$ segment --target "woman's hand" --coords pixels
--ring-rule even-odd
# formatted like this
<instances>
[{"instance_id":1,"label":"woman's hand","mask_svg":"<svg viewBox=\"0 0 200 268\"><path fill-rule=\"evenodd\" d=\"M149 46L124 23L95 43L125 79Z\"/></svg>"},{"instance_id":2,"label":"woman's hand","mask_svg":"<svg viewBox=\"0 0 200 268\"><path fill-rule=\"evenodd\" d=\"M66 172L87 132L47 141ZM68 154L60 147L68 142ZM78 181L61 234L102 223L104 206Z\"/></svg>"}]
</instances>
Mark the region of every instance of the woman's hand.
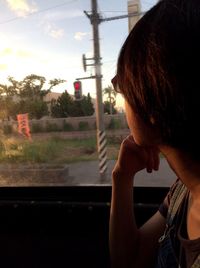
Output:
<instances>
[{"instance_id":1,"label":"woman's hand","mask_svg":"<svg viewBox=\"0 0 200 268\"><path fill-rule=\"evenodd\" d=\"M152 170L158 170L159 166L159 152L157 148L155 147L150 146L146 147L138 146L131 135L128 136L128 137L124 139L121 145L119 152L118 159L113 170L113 174L114 176L118 174L123 175L124 178L128 178L132 179L137 172L145 168L146 168L147 172L152 172Z\"/></svg>"}]
</instances>

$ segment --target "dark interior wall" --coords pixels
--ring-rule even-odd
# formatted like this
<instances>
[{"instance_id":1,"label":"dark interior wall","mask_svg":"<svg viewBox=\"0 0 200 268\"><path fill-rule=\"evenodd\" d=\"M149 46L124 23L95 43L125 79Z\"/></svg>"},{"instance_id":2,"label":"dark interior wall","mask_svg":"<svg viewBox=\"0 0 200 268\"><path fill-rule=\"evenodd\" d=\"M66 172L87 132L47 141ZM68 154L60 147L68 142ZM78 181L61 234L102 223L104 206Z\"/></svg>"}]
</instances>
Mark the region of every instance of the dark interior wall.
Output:
<instances>
[{"instance_id":1,"label":"dark interior wall","mask_svg":"<svg viewBox=\"0 0 200 268\"><path fill-rule=\"evenodd\" d=\"M84 187L56 187L36 188L0 188L0 268L16 267L25 268L60 268L65 267L76 268L83 267L92 268L109 267L108 232L111 192L111 187L107 186L96 186ZM135 211L138 225L140 225L155 212L167 192L168 188L135 188Z\"/></svg>"}]
</instances>

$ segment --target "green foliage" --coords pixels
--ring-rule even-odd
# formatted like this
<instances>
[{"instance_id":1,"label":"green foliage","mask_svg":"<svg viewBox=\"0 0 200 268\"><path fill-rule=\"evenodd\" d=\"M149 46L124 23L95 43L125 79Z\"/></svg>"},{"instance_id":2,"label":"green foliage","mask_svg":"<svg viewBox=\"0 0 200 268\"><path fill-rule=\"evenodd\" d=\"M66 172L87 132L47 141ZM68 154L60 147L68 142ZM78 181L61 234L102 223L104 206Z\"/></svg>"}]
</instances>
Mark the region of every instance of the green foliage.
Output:
<instances>
[{"instance_id":1,"label":"green foliage","mask_svg":"<svg viewBox=\"0 0 200 268\"><path fill-rule=\"evenodd\" d=\"M120 129L121 127L121 121L119 119L111 118L109 125L108 124L108 129Z\"/></svg>"},{"instance_id":2,"label":"green foliage","mask_svg":"<svg viewBox=\"0 0 200 268\"><path fill-rule=\"evenodd\" d=\"M52 88L60 84L61 83L65 82L65 80L59 79L52 79L54 80L50 80L49 83L50 86L48 90L51 91Z\"/></svg>"},{"instance_id":3,"label":"green foliage","mask_svg":"<svg viewBox=\"0 0 200 268\"><path fill-rule=\"evenodd\" d=\"M27 162L32 162L39 163L43 162L43 163L47 162L51 159L56 156L58 150L56 149L57 143L53 141L49 142L45 142L41 143L42 142L28 143L24 143L22 149L20 158L26 161Z\"/></svg>"},{"instance_id":4,"label":"green foliage","mask_svg":"<svg viewBox=\"0 0 200 268\"><path fill-rule=\"evenodd\" d=\"M96 153L93 157L93 152L96 152L96 139L92 138L86 139L75 139L67 140L59 138L52 138L41 141L25 142L26 141L21 142L21 141L5 139L0 144L0 161L8 163L55 163L53 164L60 163L68 163L76 161L81 161L97 158ZM75 153L73 156L73 151Z\"/></svg>"},{"instance_id":5,"label":"green foliage","mask_svg":"<svg viewBox=\"0 0 200 268\"><path fill-rule=\"evenodd\" d=\"M86 95L88 96L83 96L83 98L82 99L78 101L74 101L70 95L66 92L65 92L56 100L52 100L51 103L51 115L54 117L60 118L65 117L71 117L88 116L92 115L94 112L94 108L92 102L92 100L90 94Z\"/></svg>"},{"instance_id":6,"label":"green foliage","mask_svg":"<svg viewBox=\"0 0 200 268\"><path fill-rule=\"evenodd\" d=\"M0 156L2 156L5 152L5 148L4 144L0 139Z\"/></svg>"},{"instance_id":7,"label":"green foliage","mask_svg":"<svg viewBox=\"0 0 200 268\"><path fill-rule=\"evenodd\" d=\"M41 124L36 123L32 123L31 126L31 133L39 133L44 131L43 126L42 128Z\"/></svg>"},{"instance_id":8,"label":"green foliage","mask_svg":"<svg viewBox=\"0 0 200 268\"><path fill-rule=\"evenodd\" d=\"M73 138L75 139L65 139L57 137L44 139L39 141L38 140L34 140L31 142L23 140L6 138L3 134L0 140L0 159L1 163L12 163L16 164L21 163L27 164L44 163L53 164L54 166L64 164L75 162L93 160L97 160L98 158L96 137L82 139ZM113 138L110 142L108 138L108 152L108 159L116 159L120 145L116 143L113 145Z\"/></svg>"},{"instance_id":9,"label":"green foliage","mask_svg":"<svg viewBox=\"0 0 200 268\"><path fill-rule=\"evenodd\" d=\"M29 103L29 107L26 108L28 108L27 111L29 114L30 118L34 118L39 119L49 114L48 109L47 103L41 100L36 100L34 101Z\"/></svg>"},{"instance_id":10,"label":"green foliage","mask_svg":"<svg viewBox=\"0 0 200 268\"><path fill-rule=\"evenodd\" d=\"M63 130L66 131L73 131L74 129L73 125L67 122L63 121Z\"/></svg>"},{"instance_id":11,"label":"green foliage","mask_svg":"<svg viewBox=\"0 0 200 268\"><path fill-rule=\"evenodd\" d=\"M13 130L12 129L12 125L6 124L4 124L3 127L3 134L6 135L12 134Z\"/></svg>"},{"instance_id":12,"label":"green foliage","mask_svg":"<svg viewBox=\"0 0 200 268\"><path fill-rule=\"evenodd\" d=\"M44 116L48 114L48 108L47 104L44 100L44 98L50 91L53 87L59 84L64 82L64 80L58 79L50 80L48 88L44 89L46 81L45 77L33 74L27 76L21 81L17 81L12 77L8 77L8 82L9 80L10 85L6 85L0 84L0 118L4 119L8 119L11 117L15 119L17 114L22 113L29 113L30 118L34 118L39 119Z\"/></svg>"},{"instance_id":13,"label":"green foliage","mask_svg":"<svg viewBox=\"0 0 200 268\"><path fill-rule=\"evenodd\" d=\"M117 111L114 106L115 106L115 102L113 103L111 103L107 101L105 101L104 104L104 113L111 114L116 114L117 112Z\"/></svg>"},{"instance_id":14,"label":"green foliage","mask_svg":"<svg viewBox=\"0 0 200 268\"><path fill-rule=\"evenodd\" d=\"M30 114L29 115L29 119L39 119L43 117L44 116L48 115L48 107L46 102L42 102L44 101L38 99L38 100L31 101L31 100L27 102L28 101L20 100L18 103L16 109L17 114L26 113Z\"/></svg>"},{"instance_id":15,"label":"green foliage","mask_svg":"<svg viewBox=\"0 0 200 268\"><path fill-rule=\"evenodd\" d=\"M83 116L90 116L94 114L94 109L91 97L89 93L88 94L87 96L83 96L83 98L80 103L81 103L81 107L83 114Z\"/></svg>"},{"instance_id":16,"label":"green foliage","mask_svg":"<svg viewBox=\"0 0 200 268\"><path fill-rule=\"evenodd\" d=\"M113 114L115 114L117 112L115 108L114 107L116 104L116 97L117 93L113 88L112 86L107 86L109 87L104 88L103 92L104 96L107 96L106 100L107 99L104 103L104 113Z\"/></svg>"},{"instance_id":17,"label":"green foliage","mask_svg":"<svg viewBox=\"0 0 200 268\"><path fill-rule=\"evenodd\" d=\"M46 129L45 127L46 132L54 132L61 131L61 127L60 129L59 126L55 123L51 123L47 122L46 125Z\"/></svg>"},{"instance_id":18,"label":"green foliage","mask_svg":"<svg viewBox=\"0 0 200 268\"><path fill-rule=\"evenodd\" d=\"M79 121L78 129L79 131L83 131L91 129L89 127L89 125L87 121L81 121L80 123Z\"/></svg>"},{"instance_id":19,"label":"green foliage","mask_svg":"<svg viewBox=\"0 0 200 268\"><path fill-rule=\"evenodd\" d=\"M72 97L67 93L69 92L65 92L56 100L52 100L51 103L51 114L52 116L57 118L68 117L70 116L70 113L73 106L73 101Z\"/></svg>"},{"instance_id":20,"label":"green foliage","mask_svg":"<svg viewBox=\"0 0 200 268\"><path fill-rule=\"evenodd\" d=\"M44 96L49 93L49 90L44 90L43 87L46 81L45 77L40 76L33 74L26 76L22 81L18 82L19 96L23 99L34 100L43 99Z\"/></svg>"},{"instance_id":21,"label":"green foliage","mask_svg":"<svg viewBox=\"0 0 200 268\"><path fill-rule=\"evenodd\" d=\"M13 98L16 93L16 89L12 86L14 85L6 85L0 84L0 118L3 119L9 119L9 118L11 115L13 110L14 104Z\"/></svg>"}]
</instances>

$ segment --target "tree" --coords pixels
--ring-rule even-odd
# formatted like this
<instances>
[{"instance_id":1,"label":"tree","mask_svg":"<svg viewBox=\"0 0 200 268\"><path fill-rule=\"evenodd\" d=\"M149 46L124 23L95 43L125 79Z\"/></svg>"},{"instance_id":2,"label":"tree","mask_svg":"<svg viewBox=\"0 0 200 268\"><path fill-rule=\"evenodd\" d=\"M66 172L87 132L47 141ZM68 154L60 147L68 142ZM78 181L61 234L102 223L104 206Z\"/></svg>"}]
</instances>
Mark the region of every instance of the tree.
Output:
<instances>
[{"instance_id":1,"label":"tree","mask_svg":"<svg viewBox=\"0 0 200 268\"><path fill-rule=\"evenodd\" d=\"M83 116L89 116L94 114L94 108L90 94L89 95L89 92L87 96L83 96L82 100L78 102L80 102L80 107L82 111ZM77 101L76 103L78 103Z\"/></svg>"},{"instance_id":2,"label":"tree","mask_svg":"<svg viewBox=\"0 0 200 268\"><path fill-rule=\"evenodd\" d=\"M58 117L56 118L63 117L67 117L71 116L71 112L73 108L73 101L72 97L67 93L69 92L65 92L56 100L52 100L51 102L51 106L50 111L51 109L51 115L54 117Z\"/></svg>"},{"instance_id":3,"label":"tree","mask_svg":"<svg viewBox=\"0 0 200 268\"><path fill-rule=\"evenodd\" d=\"M6 117L9 121L10 118L9 118L13 111L14 105L14 101L13 99L16 94L16 90L14 86L12 85L7 86L9 85L0 84L0 118L5 119Z\"/></svg>"},{"instance_id":4,"label":"tree","mask_svg":"<svg viewBox=\"0 0 200 268\"><path fill-rule=\"evenodd\" d=\"M85 116L89 116L93 114L94 113L94 109L91 97L89 93L88 94L87 96L83 96L83 97L80 101L76 101L66 92L65 92L56 100L52 100L51 103L51 115L54 117L67 117L71 116L72 117Z\"/></svg>"},{"instance_id":5,"label":"tree","mask_svg":"<svg viewBox=\"0 0 200 268\"><path fill-rule=\"evenodd\" d=\"M27 76L20 82L18 82L16 83L18 91L19 96L23 99L27 99L38 100L38 99L43 100L44 97L50 92L53 87L59 84L64 82L64 80L58 79L50 80L49 82L49 86L47 89L43 89L44 86L46 81L45 77L36 75L34 74L30 74L32 75Z\"/></svg>"},{"instance_id":6,"label":"tree","mask_svg":"<svg viewBox=\"0 0 200 268\"><path fill-rule=\"evenodd\" d=\"M32 119L32 118L39 119L44 116L49 114L48 107L47 103L42 100L39 100L39 99L27 101L22 99L16 105L16 114L22 113L27 113L29 114L29 118Z\"/></svg>"},{"instance_id":7,"label":"tree","mask_svg":"<svg viewBox=\"0 0 200 268\"><path fill-rule=\"evenodd\" d=\"M113 88L112 86L110 86L106 87L103 91L103 94L106 95L107 95L107 101L109 104L109 112L107 113L112 114L113 114L114 109L113 111L113 109L116 104L116 97L117 93Z\"/></svg>"},{"instance_id":8,"label":"tree","mask_svg":"<svg viewBox=\"0 0 200 268\"><path fill-rule=\"evenodd\" d=\"M16 114L21 113L29 113L30 118L34 118L39 119L43 116L48 114L48 107L47 102L44 101L44 97L50 92L53 87L59 84L64 82L66 80L56 79L50 80L46 89L44 89L46 82L46 78L42 76L32 74L27 76L21 81L16 80L12 77L8 77L8 81L12 84L9 86L4 85L0 85L0 101L1 107L3 107L0 111L2 114L2 109L4 109L4 117L8 116L16 117Z\"/></svg>"},{"instance_id":9,"label":"tree","mask_svg":"<svg viewBox=\"0 0 200 268\"><path fill-rule=\"evenodd\" d=\"M104 113L110 114L111 109L112 110L112 114L116 114L117 112L117 111L114 106L115 106L115 102L114 101L111 105L109 101L104 101Z\"/></svg>"}]
</instances>

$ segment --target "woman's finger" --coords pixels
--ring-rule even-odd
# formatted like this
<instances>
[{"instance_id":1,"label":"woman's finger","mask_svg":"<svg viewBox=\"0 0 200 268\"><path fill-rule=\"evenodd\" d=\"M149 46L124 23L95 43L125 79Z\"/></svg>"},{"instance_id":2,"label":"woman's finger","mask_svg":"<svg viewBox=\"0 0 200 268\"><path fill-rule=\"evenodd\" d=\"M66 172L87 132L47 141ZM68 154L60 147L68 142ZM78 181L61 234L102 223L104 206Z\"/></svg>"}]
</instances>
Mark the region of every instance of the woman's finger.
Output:
<instances>
[{"instance_id":1,"label":"woman's finger","mask_svg":"<svg viewBox=\"0 0 200 268\"><path fill-rule=\"evenodd\" d=\"M148 173L151 173L153 168L154 162L153 157L153 153L151 149L152 148L146 148L146 150L148 154L148 159L146 169Z\"/></svg>"},{"instance_id":2,"label":"woman's finger","mask_svg":"<svg viewBox=\"0 0 200 268\"><path fill-rule=\"evenodd\" d=\"M157 150L155 150L153 154L154 160L154 164L153 168L156 172L159 168L160 160L159 154L159 151Z\"/></svg>"}]
</instances>

